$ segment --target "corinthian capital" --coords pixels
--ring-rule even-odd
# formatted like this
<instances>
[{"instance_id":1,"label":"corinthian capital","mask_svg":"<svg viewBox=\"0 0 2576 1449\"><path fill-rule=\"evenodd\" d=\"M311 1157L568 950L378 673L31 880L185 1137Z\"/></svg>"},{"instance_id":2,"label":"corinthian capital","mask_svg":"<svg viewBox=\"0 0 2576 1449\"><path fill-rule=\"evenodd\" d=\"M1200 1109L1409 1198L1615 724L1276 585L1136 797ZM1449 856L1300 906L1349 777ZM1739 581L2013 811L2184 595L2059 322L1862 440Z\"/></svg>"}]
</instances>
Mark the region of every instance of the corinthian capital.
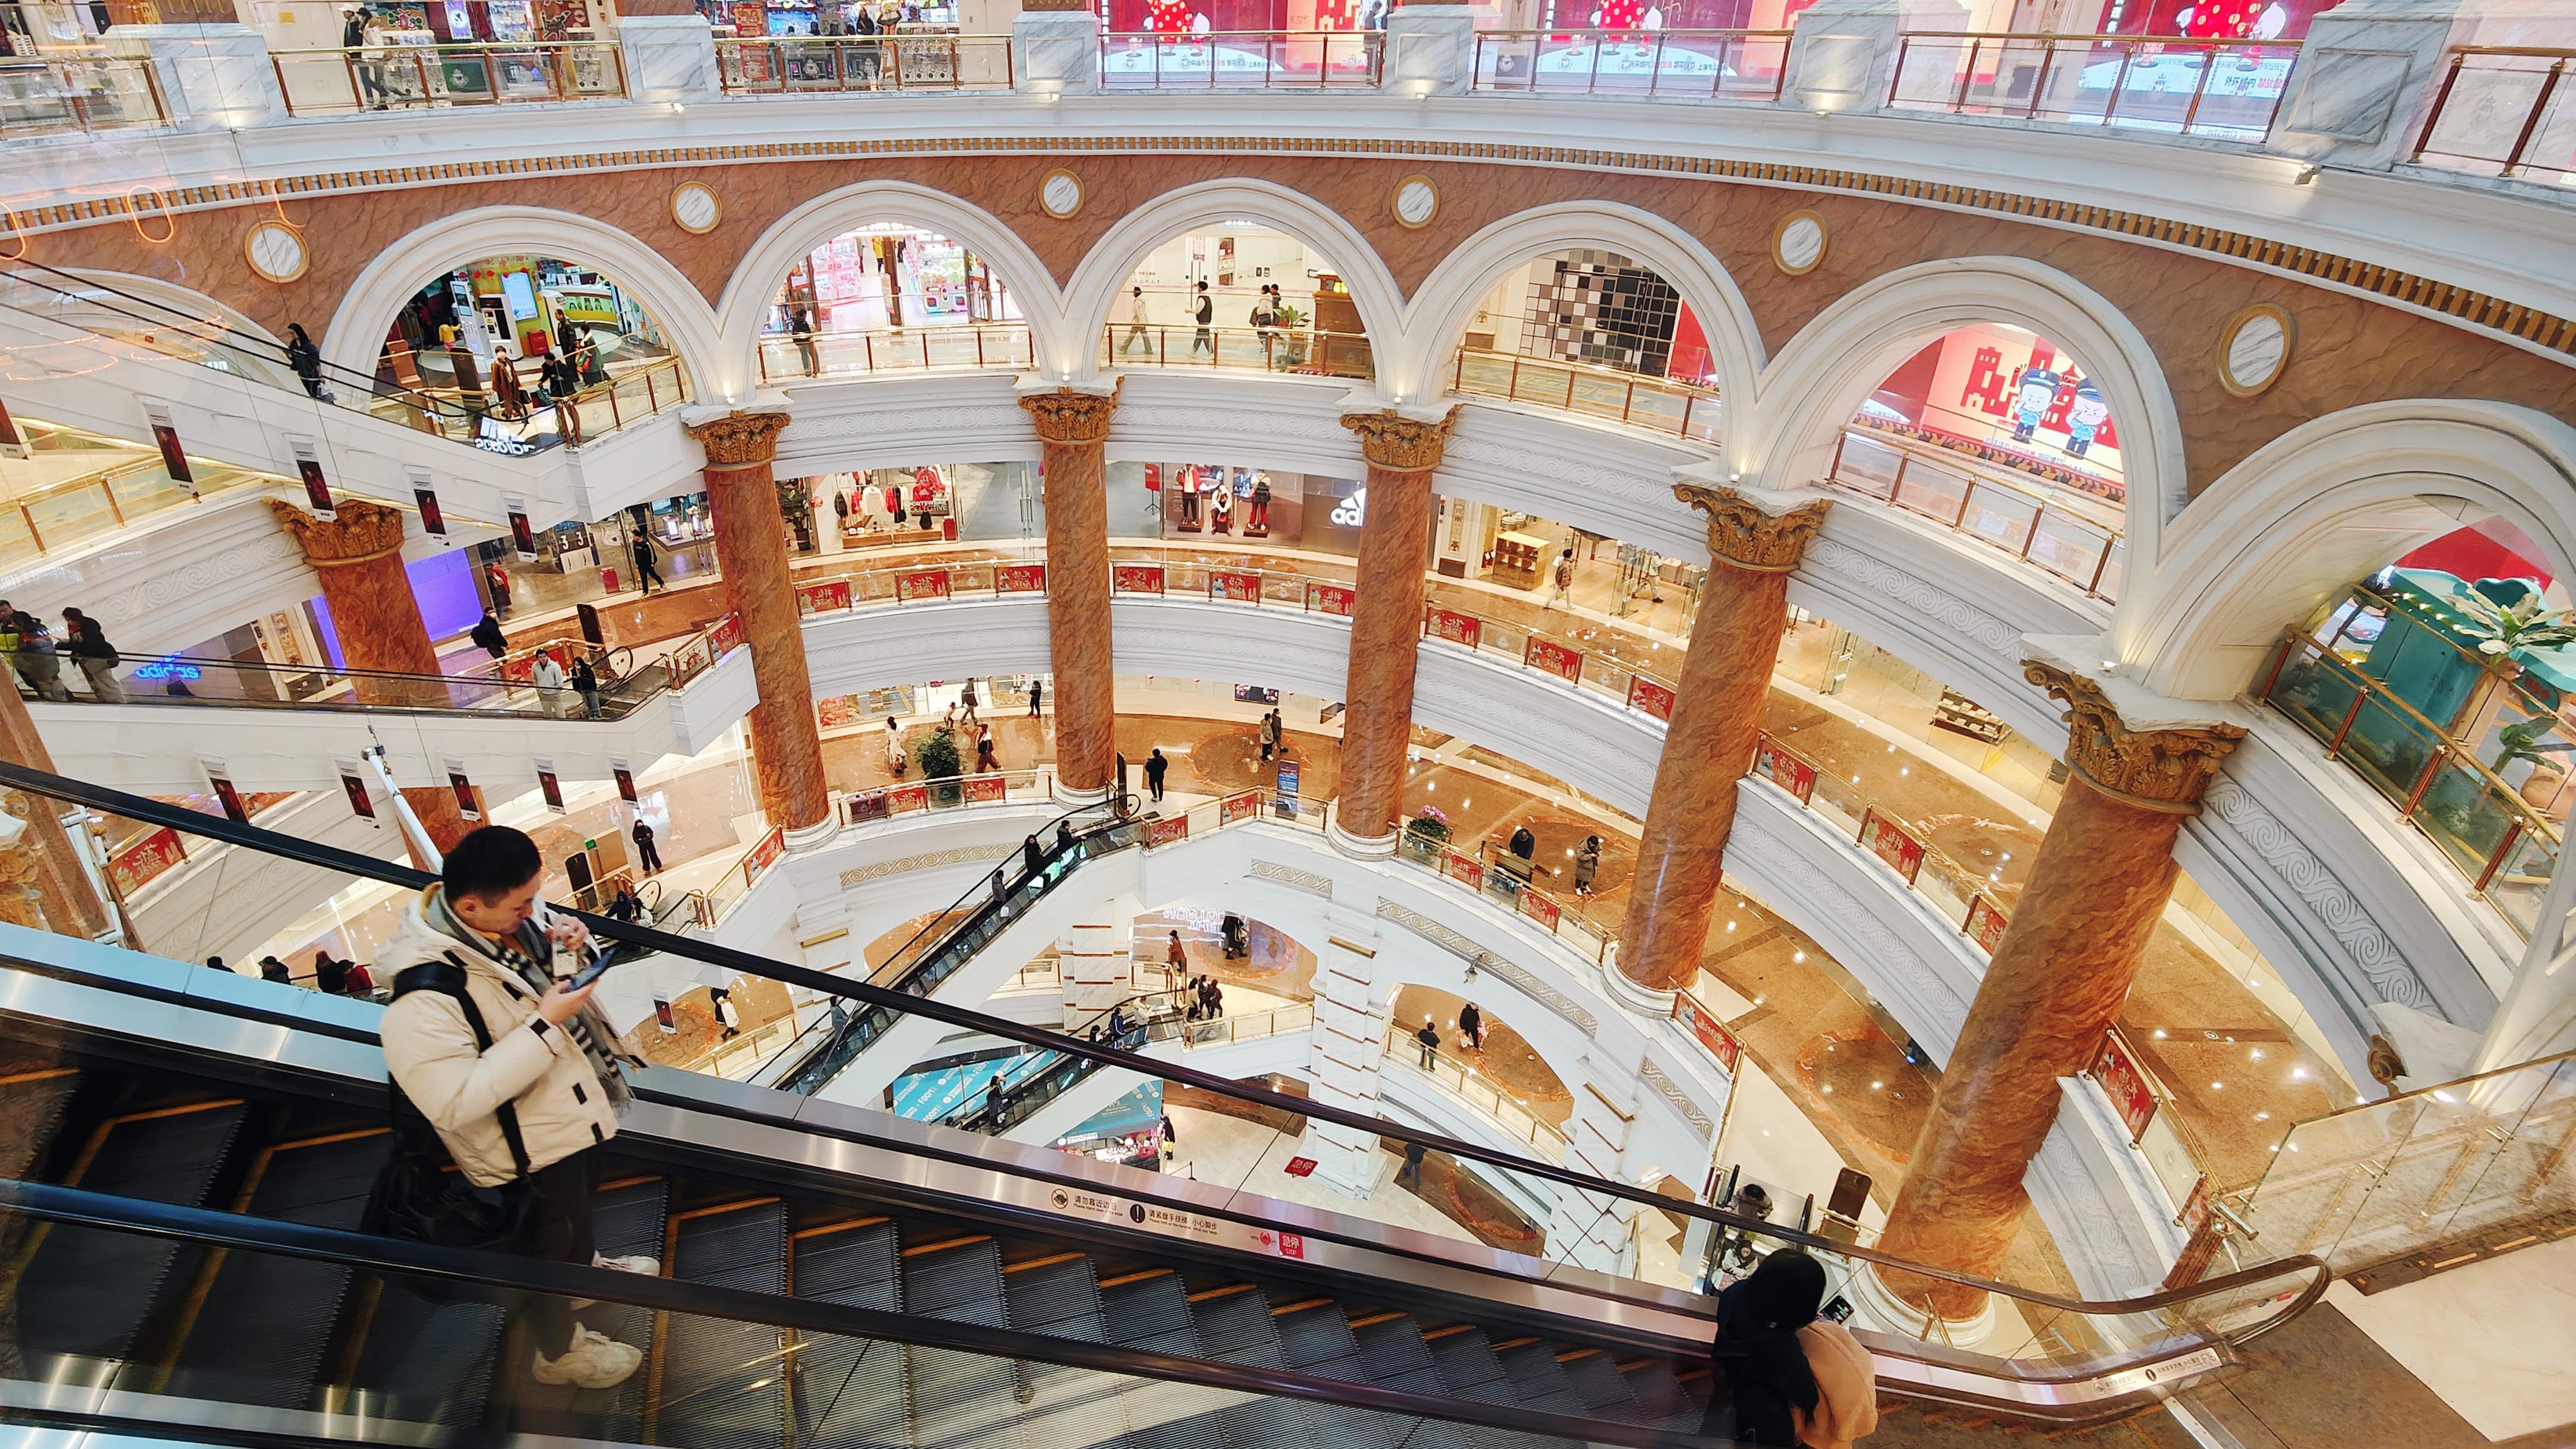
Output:
<instances>
[{"instance_id":1,"label":"corinthian capital","mask_svg":"<svg viewBox=\"0 0 2576 1449\"><path fill-rule=\"evenodd\" d=\"M1124 379L1107 395L1060 387L1052 392L1028 393L1018 399L1019 405L1029 413L1042 444L1086 444L1105 442Z\"/></svg>"},{"instance_id":2,"label":"corinthian capital","mask_svg":"<svg viewBox=\"0 0 2576 1449\"><path fill-rule=\"evenodd\" d=\"M309 564L319 567L357 563L399 551L404 536L400 510L372 502L343 498L336 505L334 517L324 518L309 514L288 501L273 498L266 500L285 530L300 545Z\"/></svg>"},{"instance_id":3,"label":"corinthian capital","mask_svg":"<svg viewBox=\"0 0 2576 1449\"><path fill-rule=\"evenodd\" d=\"M721 468L757 466L774 460L777 436L791 422L787 413L775 411L747 412L737 409L722 417L684 425L687 434L702 444L709 467Z\"/></svg>"},{"instance_id":4,"label":"corinthian capital","mask_svg":"<svg viewBox=\"0 0 2576 1449\"><path fill-rule=\"evenodd\" d=\"M1375 414L1348 414L1340 419L1341 425L1357 433L1368 466L1384 472L1421 473L1438 469L1458 410L1454 407L1436 424L1405 418L1391 408Z\"/></svg>"},{"instance_id":5,"label":"corinthian capital","mask_svg":"<svg viewBox=\"0 0 2576 1449\"><path fill-rule=\"evenodd\" d=\"M2196 813L2203 795L2233 748L2248 733L2241 727L2214 723L2196 728L2135 730L2126 725L2098 682L2033 659L2024 663L2025 679L2070 707L2062 717L2070 724L2068 764L2092 784L2133 804L2174 813Z\"/></svg>"},{"instance_id":6,"label":"corinthian capital","mask_svg":"<svg viewBox=\"0 0 2576 1449\"><path fill-rule=\"evenodd\" d=\"M1675 485L1675 497L1709 516L1708 545L1713 556L1740 569L1758 572L1787 572L1796 569L1831 505L1829 500L1816 500L1781 513L1770 513L1732 487L1682 483Z\"/></svg>"}]
</instances>

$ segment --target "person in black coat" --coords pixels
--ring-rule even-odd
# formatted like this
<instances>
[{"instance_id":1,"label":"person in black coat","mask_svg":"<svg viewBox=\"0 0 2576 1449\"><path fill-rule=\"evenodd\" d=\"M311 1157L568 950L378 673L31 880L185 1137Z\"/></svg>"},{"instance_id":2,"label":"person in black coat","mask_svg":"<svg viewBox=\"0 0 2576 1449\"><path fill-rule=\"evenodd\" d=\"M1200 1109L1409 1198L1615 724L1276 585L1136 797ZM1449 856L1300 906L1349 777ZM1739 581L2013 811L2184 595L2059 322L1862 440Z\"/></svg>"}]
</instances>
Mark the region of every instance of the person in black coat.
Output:
<instances>
[{"instance_id":1,"label":"person in black coat","mask_svg":"<svg viewBox=\"0 0 2576 1449\"><path fill-rule=\"evenodd\" d=\"M492 658L499 659L507 652L508 643L496 616L488 607L481 619L470 632L469 637L474 644L485 649Z\"/></svg>"},{"instance_id":2,"label":"person in black coat","mask_svg":"<svg viewBox=\"0 0 2576 1449\"><path fill-rule=\"evenodd\" d=\"M1795 1248L1772 1252L1748 1277L1727 1287L1720 1295L1711 1357L1727 1392L1711 1400L1700 1432L1707 1437L1744 1444L1794 1449L1798 1442L1793 1410L1814 1411L1821 1396L1797 1332L1818 1317L1828 1280L1821 1262Z\"/></svg>"},{"instance_id":3,"label":"person in black coat","mask_svg":"<svg viewBox=\"0 0 2576 1449\"><path fill-rule=\"evenodd\" d=\"M639 866L648 874L658 873L664 868L652 827L639 816L632 826L631 835L637 851Z\"/></svg>"},{"instance_id":4,"label":"person in black coat","mask_svg":"<svg viewBox=\"0 0 2576 1449\"><path fill-rule=\"evenodd\" d=\"M1169 762L1157 747L1152 752L1144 765L1144 772L1152 799L1158 802L1164 798L1164 784Z\"/></svg>"}]
</instances>

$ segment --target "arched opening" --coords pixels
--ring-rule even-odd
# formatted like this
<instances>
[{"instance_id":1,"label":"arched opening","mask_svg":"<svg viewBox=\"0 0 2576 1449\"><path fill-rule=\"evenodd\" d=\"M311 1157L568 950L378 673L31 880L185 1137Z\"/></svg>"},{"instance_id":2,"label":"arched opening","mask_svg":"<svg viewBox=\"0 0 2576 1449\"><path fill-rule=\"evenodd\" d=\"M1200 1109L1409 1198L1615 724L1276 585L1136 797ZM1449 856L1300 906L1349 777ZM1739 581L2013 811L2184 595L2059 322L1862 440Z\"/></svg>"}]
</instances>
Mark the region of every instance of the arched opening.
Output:
<instances>
[{"instance_id":1,"label":"arched opening","mask_svg":"<svg viewBox=\"0 0 2576 1449\"><path fill-rule=\"evenodd\" d=\"M1588 247L1536 256L1494 281L1467 321L1446 369L1448 386L1457 392L1536 404L1705 441L1718 439L1718 365L1701 319L1674 284L1652 269L1618 252Z\"/></svg>"},{"instance_id":2,"label":"arched opening","mask_svg":"<svg viewBox=\"0 0 2576 1449\"><path fill-rule=\"evenodd\" d=\"M2125 556L2124 519L2127 491L2117 419L2093 373L2061 344L2030 329L1997 320L1954 328L1916 348L1874 385L1836 437L1824 477L1833 484L1907 510L2022 559L2105 599L2117 598Z\"/></svg>"},{"instance_id":3,"label":"arched opening","mask_svg":"<svg viewBox=\"0 0 2576 1449\"><path fill-rule=\"evenodd\" d=\"M1030 333L1018 298L988 257L966 242L917 226L888 222L857 227L821 242L795 261L770 297L759 340L759 370L763 381L891 371L986 367L1024 369L1032 367Z\"/></svg>"},{"instance_id":4,"label":"arched opening","mask_svg":"<svg viewBox=\"0 0 2576 1449\"><path fill-rule=\"evenodd\" d=\"M406 299L387 326L375 366L378 379L440 398L451 398L476 419L477 444L505 452L533 450L560 442L577 443L681 404L688 396L687 376L661 323L611 277L596 268L543 255L523 253L484 257L429 280Z\"/></svg>"},{"instance_id":5,"label":"arched opening","mask_svg":"<svg viewBox=\"0 0 2576 1449\"><path fill-rule=\"evenodd\" d=\"M1373 377L1375 364L1358 306L1335 259L1296 235L1252 220L1223 219L1198 224L1155 245L1119 284L1102 340L1102 362L1108 366L1189 366L1350 378Z\"/></svg>"}]
</instances>

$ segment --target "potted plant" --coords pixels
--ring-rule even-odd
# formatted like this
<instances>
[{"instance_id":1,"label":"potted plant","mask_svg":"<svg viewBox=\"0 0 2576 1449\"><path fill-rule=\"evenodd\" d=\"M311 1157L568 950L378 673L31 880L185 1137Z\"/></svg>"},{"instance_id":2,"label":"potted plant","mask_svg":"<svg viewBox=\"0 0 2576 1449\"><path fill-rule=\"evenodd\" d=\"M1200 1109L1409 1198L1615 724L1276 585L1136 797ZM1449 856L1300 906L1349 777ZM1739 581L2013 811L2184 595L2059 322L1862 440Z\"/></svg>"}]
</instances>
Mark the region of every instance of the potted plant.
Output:
<instances>
[{"instance_id":1,"label":"potted plant","mask_svg":"<svg viewBox=\"0 0 2576 1449\"><path fill-rule=\"evenodd\" d=\"M2470 707L2468 727L2457 737L2473 743L2483 738L2506 703L2511 682L2522 673L2523 664L2512 656L2518 651L2555 649L2576 642L2576 613L2549 610L2538 590L2529 590L2513 603L2499 603L2471 587L2452 601L2462 620L2461 629L2486 672L2481 692Z\"/></svg>"},{"instance_id":2,"label":"potted plant","mask_svg":"<svg viewBox=\"0 0 2576 1449\"><path fill-rule=\"evenodd\" d=\"M1405 827L1405 841L1421 859L1436 859L1452 837L1452 829L1447 816L1438 807L1426 805Z\"/></svg>"},{"instance_id":3,"label":"potted plant","mask_svg":"<svg viewBox=\"0 0 2576 1449\"><path fill-rule=\"evenodd\" d=\"M1275 345L1274 366L1280 370L1292 369L1304 363L1307 343L1301 330L1306 324L1306 315L1291 304L1283 301L1275 306L1274 325L1280 335Z\"/></svg>"},{"instance_id":4,"label":"potted plant","mask_svg":"<svg viewBox=\"0 0 2576 1449\"><path fill-rule=\"evenodd\" d=\"M931 785L932 805L937 806L953 806L962 802L962 786L957 782L962 773L962 759L952 732L943 728L933 730L916 749L915 756L925 782Z\"/></svg>"},{"instance_id":5,"label":"potted plant","mask_svg":"<svg viewBox=\"0 0 2576 1449\"><path fill-rule=\"evenodd\" d=\"M2556 799L2567 776L2567 768L2546 758L2551 755L2576 752L2576 742L2550 739L2556 720L2543 716L2503 727L2499 732L2500 749L2490 767L2500 773L2515 761L2527 761L2533 769L2518 789L2525 803L2545 809Z\"/></svg>"}]
</instances>

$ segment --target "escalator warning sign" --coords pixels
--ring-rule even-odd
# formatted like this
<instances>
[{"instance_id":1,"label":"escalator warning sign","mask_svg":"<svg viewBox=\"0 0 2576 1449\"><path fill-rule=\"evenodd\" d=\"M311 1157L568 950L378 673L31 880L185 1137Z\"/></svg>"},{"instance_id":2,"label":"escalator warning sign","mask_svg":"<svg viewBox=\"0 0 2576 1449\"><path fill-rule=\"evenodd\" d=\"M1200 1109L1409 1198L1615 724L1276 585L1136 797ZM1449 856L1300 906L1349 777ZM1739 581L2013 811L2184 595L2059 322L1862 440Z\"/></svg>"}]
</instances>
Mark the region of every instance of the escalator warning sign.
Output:
<instances>
[{"instance_id":1,"label":"escalator warning sign","mask_svg":"<svg viewBox=\"0 0 2576 1449\"><path fill-rule=\"evenodd\" d=\"M1275 1250L1280 1257L1303 1260L1305 1255L1302 1235L1284 1232L1273 1233L1267 1229L1254 1233L1254 1240L1265 1250Z\"/></svg>"}]
</instances>

